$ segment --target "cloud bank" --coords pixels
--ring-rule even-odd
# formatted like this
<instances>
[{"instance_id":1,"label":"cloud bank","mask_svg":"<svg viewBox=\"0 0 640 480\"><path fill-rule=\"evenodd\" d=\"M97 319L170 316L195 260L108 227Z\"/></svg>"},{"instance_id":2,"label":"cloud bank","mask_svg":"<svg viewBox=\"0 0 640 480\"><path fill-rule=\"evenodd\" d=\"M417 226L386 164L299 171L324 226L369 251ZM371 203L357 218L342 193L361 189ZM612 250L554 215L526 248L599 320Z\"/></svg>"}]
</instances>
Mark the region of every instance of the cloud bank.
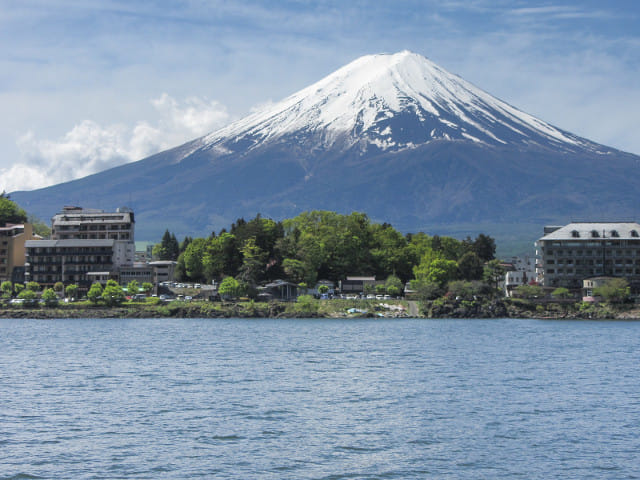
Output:
<instances>
[{"instance_id":1,"label":"cloud bank","mask_svg":"<svg viewBox=\"0 0 640 480\"><path fill-rule=\"evenodd\" d=\"M151 103L158 115L153 123L142 119L132 126L121 124L103 126L91 120L83 120L58 140L40 139L32 130L21 135L17 142L21 157L20 161L6 169L0 170L0 189L9 192L19 190L30 190L76 179L120 165L141 159L206 134L225 125L231 119L226 107L215 101L194 97L179 101L164 93L158 98L152 99Z\"/></svg>"}]
</instances>

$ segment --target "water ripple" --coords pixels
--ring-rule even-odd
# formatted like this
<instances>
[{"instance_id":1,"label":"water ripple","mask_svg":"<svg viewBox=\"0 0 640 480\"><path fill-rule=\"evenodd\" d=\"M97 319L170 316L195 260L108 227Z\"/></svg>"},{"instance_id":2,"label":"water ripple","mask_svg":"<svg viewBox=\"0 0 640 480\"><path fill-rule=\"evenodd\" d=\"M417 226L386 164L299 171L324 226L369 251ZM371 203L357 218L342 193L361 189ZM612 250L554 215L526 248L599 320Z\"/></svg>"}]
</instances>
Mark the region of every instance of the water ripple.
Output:
<instances>
[{"instance_id":1,"label":"water ripple","mask_svg":"<svg viewBox=\"0 0 640 480\"><path fill-rule=\"evenodd\" d=\"M636 452L640 450L640 322L547 322L506 320L442 321L398 320L294 320L194 319L37 321L0 319L0 480L51 478L96 479L100 478L353 479L491 478L496 479L600 478L640 478Z\"/></svg>"}]
</instances>

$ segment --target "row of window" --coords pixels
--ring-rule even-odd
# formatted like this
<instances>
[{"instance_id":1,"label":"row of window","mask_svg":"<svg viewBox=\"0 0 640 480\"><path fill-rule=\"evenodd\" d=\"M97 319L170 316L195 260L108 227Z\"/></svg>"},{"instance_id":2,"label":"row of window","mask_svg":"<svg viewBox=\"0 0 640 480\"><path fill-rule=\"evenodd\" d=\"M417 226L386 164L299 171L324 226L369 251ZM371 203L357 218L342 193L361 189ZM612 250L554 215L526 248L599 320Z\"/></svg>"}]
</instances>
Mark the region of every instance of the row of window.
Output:
<instances>
[{"instance_id":1,"label":"row of window","mask_svg":"<svg viewBox=\"0 0 640 480\"><path fill-rule=\"evenodd\" d=\"M129 240L130 236L128 232L124 233L118 234L117 233L93 234L85 234L75 235L59 234L58 238L63 240L68 239L102 239L125 240Z\"/></svg>"},{"instance_id":2,"label":"row of window","mask_svg":"<svg viewBox=\"0 0 640 480\"><path fill-rule=\"evenodd\" d=\"M568 259L558 259L557 261L553 259L547 259L546 264L549 265L553 265L557 263L559 265L565 264L566 265L602 265L602 260L600 259L592 260L594 259ZM628 259L606 259L605 262L606 265L632 265L634 264L634 260L626 258ZM635 261L635 264L640 266L640 259Z\"/></svg>"},{"instance_id":3,"label":"row of window","mask_svg":"<svg viewBox=\"0 0 640 480\"><path fill-rule=\"evenodd\" d=\"M548 268L545 273L552 275L587 275L591 276L596 275L603 275L602 269L580 269L582 268L573 269L569 268L565 269L560 268L558 269ZM618 268L614 269L607 269L606 274L623 275L640 275L640 268Z\"/></svg>"},{"instance_id":4,"label":"row of window","mask_svg":"<svg viewBox=\"0 0 640 480\"><path fill-rule=\"evenodd\" d=\"M600 238L600 231L593 229L590 233L591 238ZM617 230L612 230L609 232L609 236L615 238L619 238L619 234ZM573 238L580 238L580 233L576 229L571 232ZM636 230L631 230L630 235L632 237L640 238L640 236ZM606 231L602 230L603 237L606 237Z\"/></svg>"},{"instance_id":5,"label":"row of window","mask_svg":"<svg viewBox=\"0 0 640 480\"><path fill-rule=\"evenodd\" d=\"M47 247L33 247L27 249L29 255L33 256L35 255L58 254L67 254L67 255L81 252L87 254L93 253L100 254L111 253L112 248L108 247L67 247L63 248Z\"/></svg>"},{"instance_id":6,"label":"row of window","mask_svg":"<svg viewBox=\"0 0 640 480\"><path fill-rule=\"evenodd\" d=\"M553 256L551 255L560 256L603 256L603 249L597 249L595 250L549 250L545 252L545 256ZM609 249L604 250L606 255L621 256L640 256L640 251L635 250Z\"/></svg>"}]
</instances>

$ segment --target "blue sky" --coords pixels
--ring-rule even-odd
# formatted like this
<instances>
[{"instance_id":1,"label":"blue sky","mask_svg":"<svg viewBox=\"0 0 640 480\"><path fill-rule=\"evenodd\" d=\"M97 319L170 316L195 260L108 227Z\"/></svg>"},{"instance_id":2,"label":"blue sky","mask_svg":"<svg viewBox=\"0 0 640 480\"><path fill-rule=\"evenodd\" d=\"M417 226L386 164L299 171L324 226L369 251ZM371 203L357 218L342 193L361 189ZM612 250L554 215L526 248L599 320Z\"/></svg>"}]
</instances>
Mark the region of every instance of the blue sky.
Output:
<instances>
[{"instance_id":1,"label":"blue sky","mask_svg":"<svg viewBox=\"0 0 640 480\"><path fill-rule=\"evenodd\" d=\"M610 146L640 154L640 80L640 1L533 2L512 0L280 1L181 0L174 1L0 0L0 190L28 189L68 180L145 156L198 137L246 114L261 104L276 101L316 81L363 54L411 50L425 56L490 93L561 128Z\"/></svg>"}]
</instances>

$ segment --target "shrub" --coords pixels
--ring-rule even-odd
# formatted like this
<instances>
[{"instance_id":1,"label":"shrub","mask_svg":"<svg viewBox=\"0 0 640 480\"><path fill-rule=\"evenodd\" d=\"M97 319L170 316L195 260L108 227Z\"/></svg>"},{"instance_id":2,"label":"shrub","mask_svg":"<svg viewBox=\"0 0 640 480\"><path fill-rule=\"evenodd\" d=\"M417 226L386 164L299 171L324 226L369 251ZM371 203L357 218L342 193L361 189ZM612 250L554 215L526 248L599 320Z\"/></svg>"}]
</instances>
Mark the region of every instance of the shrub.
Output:
<instances>
[{"instance_id":1,"label":"shrub","mask_svg":"<svg viewBox=\"0 0 640 480\"><path fill-rule=\"evenodd\" d=\"M302 295L297 298L297 302L294 306L295 311L298 312L308 314L314 313L318 311L319 305L311 295Z\"/></svg>"},{"instance_id":2,"label":"shrub","mask_svg":"<svg viewBox=\"0 0 640 480\"><path fill-rule=\"evenodd\" d=\"M44 300L46 306L48 307L52 307L57 305L58 303L58 297L53 288L48 288L43 291L43 292L41 296L42 300Z\"/></svg>"},{"instance_id":3,"label":"shrub","mask_svg":"<svg viewBox=\"0 0 640 480\"><path fill-rule=\"evenodd\" d=\"M101 299L103 291L102 285L101 284L96 282L96 283L92 284L87 294L87 297L92 303L97 304L97 302Z\"/></svg>"}]
</instances>

